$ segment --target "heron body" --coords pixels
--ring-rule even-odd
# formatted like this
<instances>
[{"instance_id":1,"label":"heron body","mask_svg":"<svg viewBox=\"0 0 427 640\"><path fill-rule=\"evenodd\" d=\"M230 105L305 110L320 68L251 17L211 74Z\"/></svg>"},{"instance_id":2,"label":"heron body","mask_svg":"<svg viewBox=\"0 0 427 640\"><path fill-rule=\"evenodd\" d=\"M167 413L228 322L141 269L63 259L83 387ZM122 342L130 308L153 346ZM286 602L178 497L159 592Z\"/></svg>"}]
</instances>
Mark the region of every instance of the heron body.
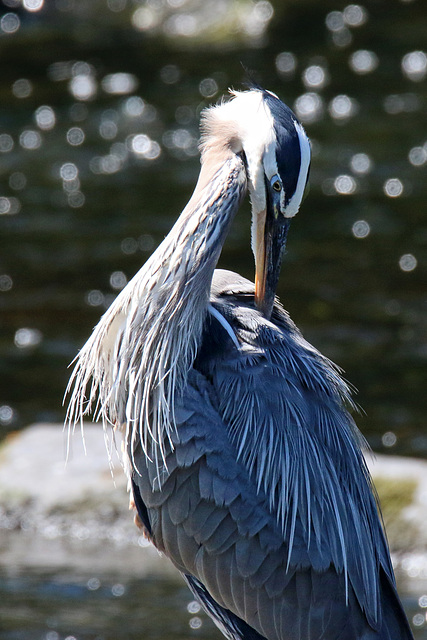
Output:
<instances>
[{"instance_id":1,"label":"heron body","mask_svg":"<svg viewBox=\"0 0 427 640\"><path fill-rule=\"evenodd\" d=\"M204 113L202 140L202 168L194 194L168 236L107 311L81 351L70 383L73 387L68 416L69 424L76 424L96 402L95 416L124 430L127 471L140 522L156 547L172 560L215 623L230 640L403 640L413 638L396 592L393 571L370 480L361 451L361 437L347 409L351 406L349 391L333 364L307 343L274 296L289 224L301 205L311 160L308 138L293 114L275 95L255 87ZM248 190L252 205L252 244L256 265L255 285L234 273L215 269L231 220Z\"/></svg>"}]
</instances>

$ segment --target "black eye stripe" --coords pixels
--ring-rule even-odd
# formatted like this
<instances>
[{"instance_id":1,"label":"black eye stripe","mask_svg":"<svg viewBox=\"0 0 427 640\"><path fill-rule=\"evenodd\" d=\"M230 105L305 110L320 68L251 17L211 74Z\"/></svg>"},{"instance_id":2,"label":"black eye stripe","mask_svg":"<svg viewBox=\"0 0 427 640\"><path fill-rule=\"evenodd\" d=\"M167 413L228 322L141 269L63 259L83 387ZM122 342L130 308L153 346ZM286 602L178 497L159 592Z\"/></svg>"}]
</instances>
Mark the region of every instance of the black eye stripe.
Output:
<instances>
[{"instance_id":1,"label":"black eye stripe","mask_svg":"<svg viewBox=\"0 0 427 640\"><path fill-rule=\"evenodd\" d=\"M290 109L277 98L265 91L263 97L272 115L274 124L274 128L276 139L276 147L275 151L278 170L282 183L282 187L285 192L285 204L287 204L294 194L296 190L301 166L301 152L299 138L294 122L298 122L296 117Z\"/></svg>"}]
</instances>

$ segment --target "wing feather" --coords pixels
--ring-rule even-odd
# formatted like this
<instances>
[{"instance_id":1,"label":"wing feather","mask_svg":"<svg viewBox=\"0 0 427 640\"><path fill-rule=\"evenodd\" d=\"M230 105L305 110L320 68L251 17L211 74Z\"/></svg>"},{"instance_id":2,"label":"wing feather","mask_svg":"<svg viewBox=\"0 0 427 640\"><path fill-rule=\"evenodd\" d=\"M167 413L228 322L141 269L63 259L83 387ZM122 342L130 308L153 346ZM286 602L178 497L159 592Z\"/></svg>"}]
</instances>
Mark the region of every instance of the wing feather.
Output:
<instances>
[{"instance_id":1,"label":"wing feather","mask_svg":"<svg viewBox=\"0 0 427 640\"><path fill-rule=\"evenodd\" d=\"M224 349L221 339L222 324L203 339L203 355L189 372L185 390L175 404L176 429L164 447L164 471L139 448L133 452L135 467L132 479L140 494L139 506L151 527L153 542L172 559L215 622L231 640L386 640L412 637L395 594L391 565L354 424L343 405L348 391L335 369L301 338L283 312L276 308L273 324L259 318L250 304L237 302L235 296L232 302L213 300L216 309L225 316L241 346Z\"/></svg>"}]
</instances>

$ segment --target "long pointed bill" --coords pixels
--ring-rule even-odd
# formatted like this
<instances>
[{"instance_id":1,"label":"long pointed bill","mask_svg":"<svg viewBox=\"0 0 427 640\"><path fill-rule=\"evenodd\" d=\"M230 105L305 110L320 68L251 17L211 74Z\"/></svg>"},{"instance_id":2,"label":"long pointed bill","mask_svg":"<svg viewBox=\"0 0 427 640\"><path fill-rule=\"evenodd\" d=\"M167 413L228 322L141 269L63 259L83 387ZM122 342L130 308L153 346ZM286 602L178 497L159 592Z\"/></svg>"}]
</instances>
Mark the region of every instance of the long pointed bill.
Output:
<instances>
[{"instance_id":1,"label":"long pointed bill","mask_svg":"<svg viewBox=\"0 0 427 640\"><path fill-rule=\"evenodd\" d=\"M266 216L261 218L257 221L256 250L255 301L258 308L267 319L271 318L280 271L283 253L286 243L287 234L290 224L290 218L286 218L280 213L278 208L267 197L267 207Z\"/></svg>"}]
</instances>

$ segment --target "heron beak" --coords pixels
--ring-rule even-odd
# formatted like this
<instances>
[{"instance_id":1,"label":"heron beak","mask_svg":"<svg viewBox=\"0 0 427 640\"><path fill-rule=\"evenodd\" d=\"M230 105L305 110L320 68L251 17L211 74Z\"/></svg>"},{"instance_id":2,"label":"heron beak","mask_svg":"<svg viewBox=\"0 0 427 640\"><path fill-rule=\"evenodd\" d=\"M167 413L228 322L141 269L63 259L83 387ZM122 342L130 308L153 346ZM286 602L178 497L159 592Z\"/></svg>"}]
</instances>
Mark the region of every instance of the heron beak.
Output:
<instances>
[{"instance_id":1,"label":"heron beak","mask_svg":"<svg viewBox=\"0 0 427 640\"><path fill-rule=\"evenodd\" d=\"M286 243L287 234L290 224L290 219L284 217L280 210L280 198L267 184L267 201L266 212L258 218L257 223L255 246L255 260L256 264L255 283L255 303L266 319L270 319L273 308L280 271L283 253Z\"/></svg>"}]
</instances>

